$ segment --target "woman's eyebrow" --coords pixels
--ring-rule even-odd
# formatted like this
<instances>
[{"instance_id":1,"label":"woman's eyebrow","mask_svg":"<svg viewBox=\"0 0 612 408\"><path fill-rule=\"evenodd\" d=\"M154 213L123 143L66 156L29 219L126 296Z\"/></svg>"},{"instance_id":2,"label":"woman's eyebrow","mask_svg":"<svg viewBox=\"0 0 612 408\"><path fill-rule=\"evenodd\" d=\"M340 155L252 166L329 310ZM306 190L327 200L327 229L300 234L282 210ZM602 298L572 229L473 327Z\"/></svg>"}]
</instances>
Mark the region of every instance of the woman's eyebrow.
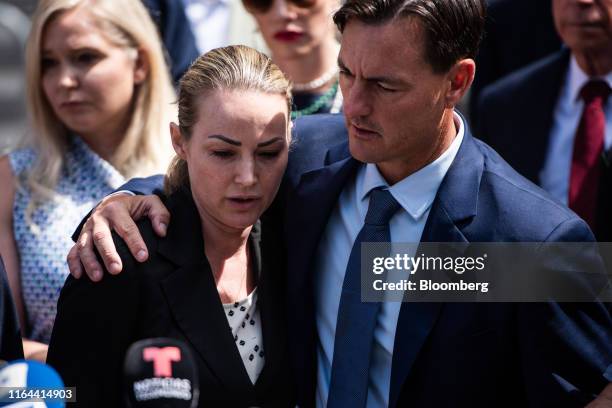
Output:
<instances>
[{"instance_id":1,"label":"woman's eyebrow","mask_svg":"<svg viewBox=\"0 0 612 408\"><path fill-rule=\"evenodd\" d=\"M257 145L259 147L264 147L272 144L278 141L280 141L283 139L279 137L275 137L267 141L262 142Z\"/></svg>"},{"instance_id":2,"label":"woman's eyebrow","mask_svg":"<svg viewBox=\"0 0 612 408\"><path fill-rule=\"evenodd\" d=\"M221 140L229 144L237 146L241 146L242 144L241 142L227 137L222 135L215 134L213 135L208 136L208 138L213 138ZM257 145L259 147L263 147L268 146L278 141L282 140L282 138L280 137L275 137L263 142L262 142Z\"/></svg>"},{"instance_id":3,"label":"woman's eyebrow","mask_svg":"<svg viewBox=\"0 0 612 408\"><path fill-rule=\"evenodd\" d=\"M221 140L229 144L237 146L241 146L242 144L241 142L233 139L231 139L225 136L221 135L213 134L215 135L211 135L207 138L213 138Z\"/></svg>"}]
</instances>

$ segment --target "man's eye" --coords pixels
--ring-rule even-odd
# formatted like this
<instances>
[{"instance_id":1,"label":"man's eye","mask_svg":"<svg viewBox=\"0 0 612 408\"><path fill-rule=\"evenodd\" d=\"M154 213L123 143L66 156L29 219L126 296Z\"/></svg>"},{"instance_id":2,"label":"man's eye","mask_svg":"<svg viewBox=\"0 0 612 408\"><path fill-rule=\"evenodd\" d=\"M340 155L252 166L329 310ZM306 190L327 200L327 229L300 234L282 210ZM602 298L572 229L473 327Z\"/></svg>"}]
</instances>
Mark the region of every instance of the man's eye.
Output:
<instances>
[{"instance_id":1,"label":"man's eye","mask_svg":"<svg viewBox=\"0 0 612 408\"><path fill-rule=\"evenodd\" d=\"M214 151L213 150L212 155L216 157L225 159L226 158L231 158L234 154L233 152L229 151Z\"/></svg>"},{"instance_id":2,"label":"man's eye","mask_svg":"<svg viewBox=\"0 0 612 408\"><path fill-rule=\"evenodd\" d=\"M349 72L348 70L344 68L340 68L339 70L339 74L345 76L351 76L350 70Z\"/></svg>"},{"instance_id":3,"label":"man's eye","mask_svg":"<svg viewBox=\"0 0 612 408\"><path fill-rule=\"evenodd\" d=\"M379 89L385 92L394 92L397 90L388 87L383 84L379 83L377 85Z\"/></svg>"}]
</instances>

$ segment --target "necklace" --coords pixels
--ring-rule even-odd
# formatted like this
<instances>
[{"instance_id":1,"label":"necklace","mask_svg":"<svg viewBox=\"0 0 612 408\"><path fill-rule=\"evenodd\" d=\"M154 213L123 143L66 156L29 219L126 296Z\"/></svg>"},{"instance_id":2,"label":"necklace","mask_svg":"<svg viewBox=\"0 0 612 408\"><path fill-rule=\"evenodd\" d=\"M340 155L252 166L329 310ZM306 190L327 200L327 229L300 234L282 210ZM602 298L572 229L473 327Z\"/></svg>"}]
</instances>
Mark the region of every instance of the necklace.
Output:
<instances>
[{"instance_id":1,"label":"necklace","mask_svg":"<svg viewBox=\"0 0 612 408\"><path fill-rule=\"evenodd\" d=\"M310 91L321 87L329 82L337 75L338 71L338 67L334 65L334 67L323 74L319 77L305 83L293 83L292 88L295 91L301 92L302 91Z\"/></svg>"},{"instance_id":2,"label":"necklace","mask_svg":"<svg viewBox=\"0 0 612 408\"><path fill-rule=\"evenodd\" d=\"M326 92L316 99L313 103L308 106L304 108L299 110L295 110L291 112L291 118L292 120L302 116L313 114L326 105L333 99L332 110L330 113L338 113L340 108L336 105L342 105L342 98L341 93L338 89L338 81L335 81L332 87Z\"/></svg>"}]
</instances>

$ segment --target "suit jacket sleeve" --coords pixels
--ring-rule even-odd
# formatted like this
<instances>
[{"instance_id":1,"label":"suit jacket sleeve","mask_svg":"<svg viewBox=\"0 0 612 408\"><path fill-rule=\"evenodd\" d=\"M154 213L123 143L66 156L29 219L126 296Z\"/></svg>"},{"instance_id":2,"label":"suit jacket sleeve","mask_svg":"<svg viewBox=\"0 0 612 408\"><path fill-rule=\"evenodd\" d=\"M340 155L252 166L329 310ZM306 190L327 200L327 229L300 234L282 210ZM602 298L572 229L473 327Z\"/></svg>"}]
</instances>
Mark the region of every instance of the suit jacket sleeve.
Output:
<instances>
[{"instance_id":1,"label":"suit jacket sleeve","mask_svg":"<svg viewBox=\"0 0 612 408\"><path fill-rule=\"evenodd\" d=\"M133 340L133 334L138 323L137 316L139 300L139 288L134 274L135 263L127 251L127 248L115 240L124 262L124 271L115 277L106 273L101 282L95 284L85 277L79 280L69 276L61 292L58 304L58 311L50 343L47 362L57 370L67 386L76 386L77 407L123 407L122 377L124 354Z\"/></svg>"},{"instance_id":2,"label":"suit jacket sleeve","mask_svg":"<svg viewBox=\"0 0 612 408\"><path fill-rule=\"evenodd\" d=\"M612 379L612 321L609 304L595 301L576 303L565 302L529 303L519 305L518 318L519 347L523 350L522 357L527 394L532 406L586 406ZM586 242L593 241L593 236L584 222L576 217L561 224L549 237L548 242ZM579 279L572 279L578 290L591 292L589 286ZM575 401L569 405L568 401Z\"/></svg>"},{"instance_id":3,"label":"suit jacket sleeve","mask_svg":"<svg viewBox=\"0 0 612 408\"><path fill-rule=\"evenodd\" d=\"M115 192L120 191L130 191L138 195L149 195L154 194L159 195L163 195L163 191L164 175L155 175L144 178L135 178L131 179L126 183L119 187Z\"/></svg>"},{"instance_id":4,"label":"suit jacket sleeve","mask_svg":"<svg viewBox=\"0 0 612 408\"><path fill-rule=\"evenodd\" d=\"M155 175L144 178L135 178L131 179L126 183L116 189L113 193L124 191L129 191L137 195L148 195L155 194L160 196L164 195L163 191L164 175ZM71 239L76 242L80 234L84 224L91 215L91 210L80 222L76 229L73 233Z\"/></svg>"}]
</instances>

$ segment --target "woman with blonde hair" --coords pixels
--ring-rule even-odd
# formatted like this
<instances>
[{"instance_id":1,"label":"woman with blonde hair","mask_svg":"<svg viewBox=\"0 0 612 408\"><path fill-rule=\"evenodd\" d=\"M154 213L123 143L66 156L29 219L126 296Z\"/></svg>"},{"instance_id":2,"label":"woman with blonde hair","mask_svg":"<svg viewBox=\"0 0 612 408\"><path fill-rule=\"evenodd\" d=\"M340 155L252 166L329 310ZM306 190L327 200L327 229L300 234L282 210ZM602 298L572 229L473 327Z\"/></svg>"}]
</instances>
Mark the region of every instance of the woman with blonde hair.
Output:
<instances>
[{"instance_id":1,"label":"woman with blonde hair","mask_svg":"<svg viewBox=\"0 0 612 408\"><path fill-rule=\"evenodd\" d=\"M129 346L142 339L165 337L191 344L199 380L191 389L200 389L200 407L294 407L286 340L283 282L284 264L279 219L267 210L274 200L287 165L290 135L289 111L291 102L289 82L277 66L264 55L244 45L213 49L196 60L180 81L179 100L179 124L171 124L171 138L177 156L167 173L164 199L173 219L164 238L157 237L148 221L141 222L138 227L151 251L146 263L136 262L125 245L116 240L125 270L118 276L104 276L101 283L69 277L58 301L58 314L49 349L48 363L58 370L66 385L78 387L78 402L85 407L121 407L124 356ZM122 392L137 392L131 385Z\"/></svg>"},{"instance_id":2,"label":"woman with blonde hair","mask_svg":"<svg viewBox=\"0 0 612 408\"><path fill-rule=\"evenodd\" d=\"M168 165L170 146L166 141L167 123L174 117L172 103L175 96L156 28L140 0L41 0L34 15L26 52L28 102L32 134L25 147L0 158L0 176L4 190L0 198L0 254L4 260L22 324L25 356L44 360L56 312L56 302L68 272L65 256L71 246L70 235L90 207L130 177L157 173Z\"/></svg>"}]
</instances>

